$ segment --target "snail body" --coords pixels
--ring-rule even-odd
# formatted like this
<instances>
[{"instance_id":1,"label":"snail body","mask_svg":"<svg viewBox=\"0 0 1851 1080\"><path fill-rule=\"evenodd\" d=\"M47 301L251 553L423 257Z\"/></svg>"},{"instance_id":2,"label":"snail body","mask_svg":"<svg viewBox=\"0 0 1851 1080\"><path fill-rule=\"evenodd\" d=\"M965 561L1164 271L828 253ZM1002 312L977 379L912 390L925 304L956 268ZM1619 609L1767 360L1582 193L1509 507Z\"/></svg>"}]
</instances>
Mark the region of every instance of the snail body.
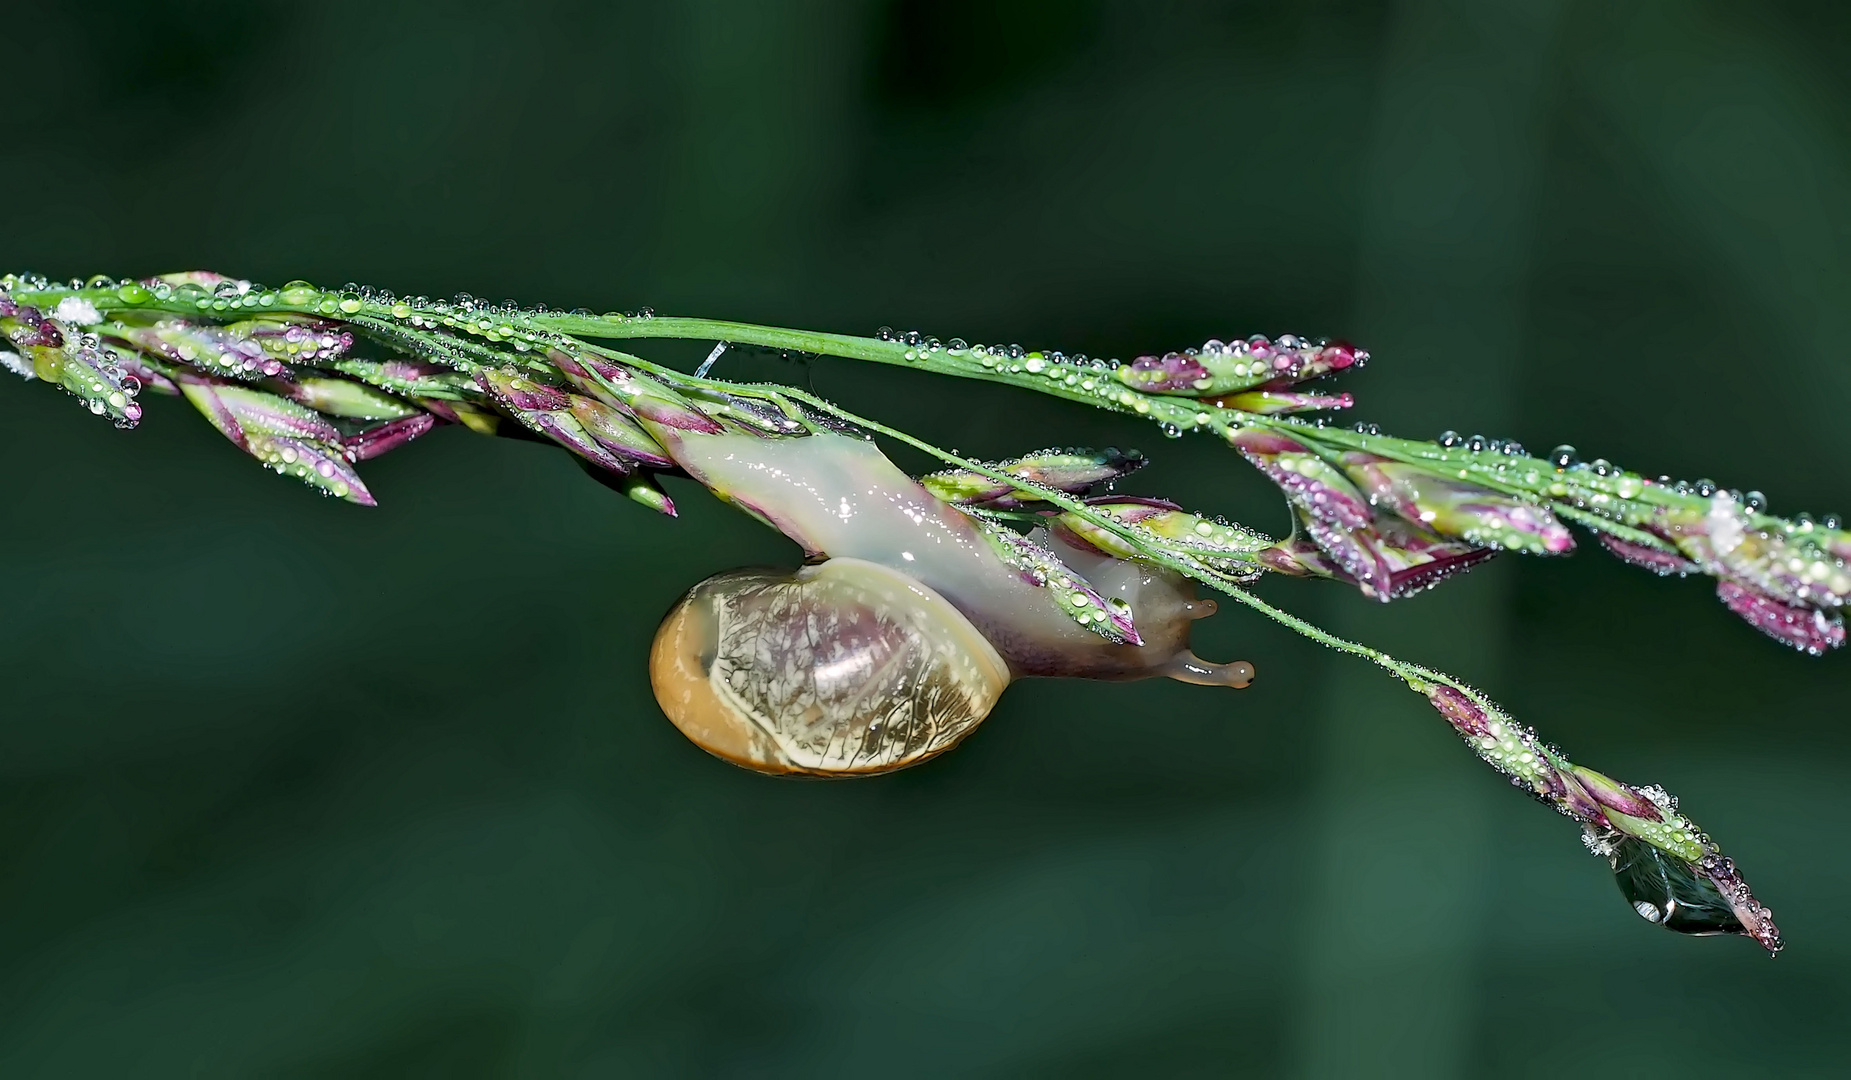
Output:
<instances>
[{"instance_id":1,"label":"snail body","mask_svg":"<svg viewBox=\"0 0 1851 1080\"><path fill-rule=\"evenodd\" d=\"M1032 534L1105 596L1130 603L1143 645L1118 644L1080 626L992 548L964 513L936 498L863 439L828 433L785 439L665 432L661 437L678 464L702 483L798 542L818 563L786 576L758 569L722 574L701 583L675 606L659 630L651 656L652 682L665 713L697 744L726 760L764 772L855 776L905 767L947 750L981 721L1012 678L1066 676L1113 680L1163 676L1204 684L1245 686L1254 674L1250 664L1208 664L1188 651L1190 623L1214 612L1214 603L1196 599L1193 582L1164 568L1081 548L1044 533Z\"/></svg>"},{"instance_id":2,"label":"snail body","mask_svg":"<svg viewBox=\"0 0 1851 1080\"><path fill-rule=\"evenodd\" d=\"M800 544L811 557L853 557L903 571L953 603L1007 660L1014 675L1126 679L1166 675L1238 685L1251 677L1250 668L1216 675L1218 668L1187 655L1189 623L1214 612L1214 604L1195 599L1193 583L1166 569L1077 549L1037 532L1033 537L1053 549L1104 596L1122 598L1132 605L1144 646L1118 645L1078 625L991 548L964 513L938 499L895 466L872 443L852 436L824 433L801 438L769 440L747 435L690 435L670 440L676 462L716 493L754 514Z\"/></svg>"}]
</instances>

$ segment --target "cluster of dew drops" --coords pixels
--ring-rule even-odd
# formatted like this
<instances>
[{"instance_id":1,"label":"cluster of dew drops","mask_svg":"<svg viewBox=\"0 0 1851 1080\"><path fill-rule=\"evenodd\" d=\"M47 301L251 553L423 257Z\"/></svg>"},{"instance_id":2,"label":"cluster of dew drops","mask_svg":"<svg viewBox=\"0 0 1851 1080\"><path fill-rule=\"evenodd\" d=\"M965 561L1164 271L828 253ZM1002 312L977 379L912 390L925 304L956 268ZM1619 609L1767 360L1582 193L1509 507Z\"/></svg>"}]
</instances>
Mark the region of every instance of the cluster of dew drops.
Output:
<instances>
[{"instance_id":1,"label":"cluster of dew drops","mask_svg":"<svg viewBox=\"0 0 1851 1080\"><path fill-rule=\"evenodd\" d=\"M112 423L119 429L135 428L143 411L136 400L143 388L141 379L119 366L110 350L106 350L99 334L82 330L75 336L74 345L108 382L92 381L83 404L92 414L102 415L112 407L120 411ZM16 288L37 292L53 287L51 280L43 275L27 273L0 277L0 292L10 292ZM99 275L90 279L73 278L67 284L70 289L121 287L130 283Z\"/></svg>"},{"instance_id":2,"label":"cluster of dew drops","mask_svg":"<svg viewBox=\"0 0 1851 1080\"><path fill-rule=\"evenodd\" d=\"M1125 365L1122 360L1091 358L1085 352L1031 351L1019 344L1001 345L970 344L958 337L945 341L915 331L898 331L883 325L876 331L876 339L906 346L905 360L917 360L941 352L951 357L972 357L984 368L1012 375L1029 374L1121 404L1142 415L1153 408L1150 398L1118 383L1110 374ZM1184 351L1184 356L1270 354L1269 350L1290 351L1327 344L1326 339L1303 339L1289 333L1273 339L1261 334L1227 344L1215 338ZM1213 418L1209 411L1198 409L1188 416L1187 399L1177 398L1159 404L1184 411L1181 421L1163 420L1157 425L1165 438L1180 438L1185 432L1207 427ZM1239 427L1238 421L1226 420L1229 431Z\"/></svg>"},{"instance_id":3,"label":"cluster of dew drops","mask_svg":"<svg viewBox=\"0 0 1851 1080\"><path fill-rule=\"evenodd\" d=\"M146 281L99 276L69 279L69 289L113 289L125 303L189 301L202 311L214 313L312 304L319 313L337 318L371 307L385 307L393 317L419 325L447 325L506 339L519 352L556 343L559 336L533 326L534 317L553 314L544 303L525 308L512 299L496 304L460 292L451 302L420 295L401 299L389 290L349 283L328 292L302 281L292 281L278 291L233 278L213 283ZM884 325L875 334L879 340L906 345L909 359L940 352L976 358L984 367L1044 376L1105 398L1125 393L1112 379L1099 377L1123 365L1121 361L1090 358L1084 353L1032 352L1019 345L972 345L957 337L944 342L915 330L899 332ZM1446 431L1437 440L1439 447L1476 453L1494 452L1515 462L1527 454L1520 442ZM98 358L101 371L119 383L124 402L110 402L121 409L141 391L140 380L116 366L94 334L85 333L78 343ZM1603 479L1623 471L1602 457L1583 463L1572 446L1556 446L1546 459L1558 471L1585 470ZM1317 343L1286 334L1273 341L1260 334L1228 345L1213 339L1188 354L1244 351L1257 345L1291 349ZM1657 485L1680 494L1709 498L1722 489L1711 480L1683 481L1660 475ZM21 273L0 278L0 290L43 291L53 286L45 275ZM1816 520L1802 511L1792 521L1799 532L1842 528L1842 516L1830 513ZM1751 512L1764 512L1768 503L1762 492L1728 492ZM631 320L654 318L654 309L605 312L604 318ZM1167 421L1160 428L1167 437L1180 437L1187 428ZM1352 428L1360 434L1381 435L1380 425L1359 423ZM92 398L87 406L99 415L107 408L102 398ZM559 314L593 318L590 309L576 308ZM1208 423L1207 412L1196 413L1196 427ZM1133 405L1141 412L1149 406L1140 396ZM133 418L119 418L117 426L133 426ZM1328 421L1318 417L1311 426L1326 427Z\"/></svg>"},{"instance_id":4,"label":"cluster of dew drops","mask_svg":"<svg viewBox=\"0 0 1851 1080\"><path fill-rule=\"evenodd\" d=\"M939 352L974 357L986 368L1045 376L1110 399L1125 392L1114 380L1099 377L1123 365L1121 361L1092 359L1083 353L1032 352L1019 345L972 345L957 337L945 342L915 330L899 331L884 325L875 333L878 340L905 345L909 361ZM1527 460L1527 450L1520 441L1446 431L1435 440L1442 449L1498 456L1492 467L1502 473ZM1545 460L1558 472L1584 472L1600 479L1624 475L1624 471L1603 457L1584 463L1575 448L1566 444L1554 447ZM1261 334L1229 345L1215 339L1185 351L1190 355L1245 350L1257 345L1291 349L1324 342L1286 334L1273 341ZM1695 481L1674 480L1666 474L1654 482L1664 490L1704 498L1715 496L1723 488L1708 478ZM1790 530L1805 535L1819 526L1832 531L1843 527L1841 515L1829 514L1817 519L1804 511L1793 517ZM1769 501L1762 492L1730 490L1727 494L1752 513L1765 513ZM1168 438L1180 437L1189 427L1166 421L1159 428ZM1381 436L1379 424L1358 422L1350 429L1362 435ZM1330 425L1324 416L1306 422L1293 417L1284 419L1322 429ZM1195 427L1207 424L1210 415L1198 412ZM1655 483L1641 478L1639 484Z\"/></svg>"},{"instance_id":5,"label":"cluster of dew drops","mask_svg":"<svg viewBox=\"0 0 1851 1080\"><path fill-rule=\"evenodd\" d=\"M1462 449L1472 453L1493 452L1519 459L1525 455L1524 447L1516 440L1498 440L1481 435L1461 436L1458 432L1449 430L1440 434L1436 441L1441 447ZM1624 474L1623 470L1603 457L1584 463L1573 445L1564 444L1553 447L1546 460L1559 472L1583 470L1602 478ZM1669 475L1660 475L1653 483L1666 490L1707 499L1724 490L1715 481L1705 478L1694 481L1674 480ZM1800 512L1794 516L1793 523L1799 532L1809 532L1816 527L1832 530L1843 528L1842 515L1832 513L1816 519L1808 512ZM1768 498L1758 490L1729 489L1725 494L1752 513L1765 513L1768 507Z\"/></svg>"}]
</instances>

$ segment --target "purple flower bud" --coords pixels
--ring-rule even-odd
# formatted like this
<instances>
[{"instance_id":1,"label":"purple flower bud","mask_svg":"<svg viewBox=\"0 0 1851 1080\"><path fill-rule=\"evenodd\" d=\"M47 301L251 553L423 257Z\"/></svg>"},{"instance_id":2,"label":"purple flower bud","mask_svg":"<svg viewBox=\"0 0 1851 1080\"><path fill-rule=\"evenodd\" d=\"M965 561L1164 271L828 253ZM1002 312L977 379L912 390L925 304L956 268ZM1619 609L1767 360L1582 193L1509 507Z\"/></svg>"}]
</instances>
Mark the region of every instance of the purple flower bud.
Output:
<instances>
[{"instance_id":1,"label":"purple flower bud","mask_svg":"<svg viewBox=\"0 0 1851 1080\"><path fill-rule=\"evenodd\" d=\"M118 363L114 351L104 346L95 334L56 330L49 334L40 331L14 336L31 341L59 340L60 345L26 344L21 346L23 367L29 362L31 371L36 377L56 384L80 399L93 414L110 416L119 428L134 427L142 415L142 408L134 399L140 388L140 381Z\"/></svg>"},{"instance_id":2,"label":"purple flower bud","mask_svg":"<svg viewBox=\"0 0 1851 1080\"><path fill-rule=\"evenodd\" d=\"M1568 816L1586 826L1611 829L1613 823L1607 818L1605 809L1572 773L1567 774L1557 773L1556 777L1560 784L1558 808Z\"/></svg>"},{"instance_id":3,"label":"purple flower bud","mask_svg":"<svg viewBox=\"0 0 1851 1080\"><path fill-rule=\"evenodd\" d=\"M1485 710L1462 692L1450 686L1439 684L1432 687L1428 693L1429 700L1447 721L1463 736L1478 737L1488 736L1490 719Z\"/></svg>"},{"instance_id":4,"label":"purple flower bud","mask_svg":"<svg viewBox=\"0 0 1851 1080\"><path fill-rule=\"evenodd\" d=\"M570 397L565 391L527 378L511 370L490 368L482 368L475 372L475 380L498 404L515 413L536 412L559 412L569 409Z\"/></svg>"},{"instance_id":5,"label":"purple flower bud","mask_svg":"<svg viewBox=\"0 0 1851 1080\"><path fill-rule=\"evenodd\" d=\"M254 436L282 437L338 444L342 435L327 419L310 409L268 392L188 374L180 379L182 393L227 437L250 452Z\"/></svg>"},{"instance_id":6,"label":"purple flower bud","mask_svg":"<svg viewBox=\"0 0 1851 1080\"><path fill-rule=\"evenodd\" d=\"M1369 354L1341 341L1321 343L1304 341L1291 335L1283 335L1275 341L1258 335L1243 342L1234 342L1217 350L1204 350L1204 362L1220 381L1234 379L1242 381L1241 390L1249 387L1276 390L1366 363Z\"/></svg>"},{"instance_id":7,"label":"purple flower bud","mask_svg":"<svg viewBox=\"0 0 1851 1080\"><path fill-rule=\"evenodd\" d=\"M1125 477L1147 463L1140 454L1126 454L1112 447L1104 450L1050 450L998 463L998 470L1038 486L1078 495L1096 486ZM940 499L959 505L1009 509L1040 503L1032 488L1024 490L978 473L953 468L923 476L919 482Z\"/></svg>"},{"instance_id":8,"label":"purple flower bud","mask_svg":"<svg viewBox=\"0 0 1851 1080\"><path fill-rule=\"evenodd\" d=\"M652 474L645 472L623 474L609 471L581 458L574 458L584 472L599 483L652 510L669 517L677 517L677 512L674 503L661 488Z\"/></svg>"},{"instance_id":9,"label":"purple flower bud","mask_svg":"<svg viewBox=\"0 0 1851 1080\"><path fill-rule=\"evenodd\" d=\"M574 414L572 409L573 395L506 370L483 368L476 372L476 380L492 399L525 427L547 437L607 470L618 473L629 473L632 466L616 456L591 434Z\"/></svg>"},{"instance_id":10,"label":"purple flower bud","mask_svg":"<svg viewBox=\"0 0 1851 1080\"><path fill-rule=\"evenodd\" d=\"M8 319L3 322L9 339L21 349L41 348L60 349L64 344L64 334L56 323L41 318L36 309L29 307L20 307L21 316L18 320Z\"/></svg>"},{"instance_id":11,"label":"purple flower bud","mask_svg":"<svg viewBox=\"0 0 1851 1080\"><path fill-rule=\"evenodd\" d=\"M350 458L355 461L366 460L380 456L421 436L434 428L439 420L433 415L421 412L414 415L388 421L343 439L342 444Z\"/></svg>"},{"instance_id":12,"label":"purple flower bud","mask_svg":"<svg viewBox=\"0 0 1851 1080\"><path fill-rule=\"evenodd\" d=\"M1729 493L1717 493L1701 510L1684 507L1660 507L1648 525L1652 532L1668 540L1705 573L1720 580L1734 582L1787 608L1824 610L1828 617L1851 601L1851 567L1829 547L1833 534L1822 530L1788 533L1760 526L1755 516ZM1789 634L1774 635L1788 641Z\"/></svg>"},{"instance_id":13,"label":"purple flower bud","mask_svg":"<svg viewBox=\"0 0 1851 1080\"><path fill-rule=\"evenodd\" d=\"M1377 520L1371 530L1376 536L1375 550L1378 557L1389 566L1389 597L1398 599L1427 590L1492 558L1496 553L1494 549L1480 547L1464 541L1444 538L1406 522L1387 517Z\"/></svg>"},{"instance_id":14,"label":"purple flower bud","mask_svg":"<svg viewBox=\"0 0 1851 1080\"><path fill-rule=\"evenodd\" d=\"M1545 506L1509 496L1473 484L1437 476L1426 468L1359 452L1343 454L1344 468L1367 495L1368 502L1443 536L1456 537L1478 545L1555 555L1572 550L1575 544L1567 528Z\"/></svg>"},{"instance_id":15,"label":"purple flower bud","mask_svg":"<svg viewBox=\"0 0 1851 1080\"><path fill-rule=\"evenodd\" d=\"M289 370L283 362L267 352L262 344L227 327L197 324L184 320L166 319L147 326L127 326L111 328L111 335L172 364L189 366L207 374L230 378L253 379L287 374Z\"/></svg>"},{"instance_id":16,"label":"purple flower bud","mask_svg":"<svg viewBox=\"0 0 1851 1080\"><path fill-rule=\"evenodd\" d=\"M1355 584L1354 579L1333 562L1328 554L1301 531L1295 531L1290 538L1256 553L1256 558L1269 569L1295 577L1315 577Z\"/></svg>"},{"instance_id":17,"label":"purple flower bud","mask_svg":"<svg viewBox=\"0 0 1851 1080\"><path fill-rule=\"evenodd\" d=\"M674 462L660 445L634 421L613 407L591 398L580 395L569 395L571 414L597 443L621 459L659 468L673 468Z\"/></svg>"},{"instance_id":18,"label":"purple flower bud","mask_svg":"<svg viewBox=\"0 0 1851 1080\"><path fill-rule=\"evenodd\" d=\"M253 435L250 439L251 454L280 474L291 475L336 496L363 506L375 506L376 502L352 467L343 449L323 442L279 436Z\"/></svg>"},{"instance_id":19,"label":"purple flower bud","mask_svg":"<svg viewBox=\"0 0 1851 1080\"><path fill-rule=\"evenodd\" d=\"M621 490L626 496L639 504L671 518L678 516L674 503L653 478L647 475L636 475L624 479L621 483Z\"/></svg>"},{"instance_id":20,"label":"purple flower bud","mask_svg":"<svg viewBox=\"0 0 1851 1080\"><path fill-rule=\"evenodd\" d=\"M1138 357L1128 365L1119 368L1117 374L1120 381L1133 388L1150 393L1175 394L1193 394L1209 390L1214 385L1208 370L1195 356L1170 351L1161 357L1148 355Z\"/></svg>"},{"instance_id":21,"label":"purple flower bud","mask_svg":"<svg viewBox=\"0 0 1851 1080\"><path fill-rule=\"evenodd\" d=\"M1394 598L1393 579L1394 569L1380 549L1379 537L1368 527L1350 529L1319 518L1298 506L1300 524L1304 531L1358 589L1366 596L1385 603Z\"/></svg>"},{"instance_id":22,"label":"purple flower bud","mask_svg":"<svg viewBox=\"0 0 1851 1080\"><path fill-rule=\"evenodd\" d=\"M1270 569L1295 576L1321 577L1360 586L1365 595L1385 602L1413 595L1472 568L1494 556L1496 551L1441 537L1388 517L1361 531L1337 530L1301 519L1301 529L1289 539L1257 554L1261 562ZM1343 554L1341 559L1334 557L1310 538L1314 533ZM1352 565L1370 572L1366 585L1344 567Z\"/></svg>"},{"instance_id":23,"label":"purple flower bud","mask_svg":"<svg viewBox=\"0 0 1851 1080\"><path fill-rule=\"evenodd\" d=\"M1783 602L1747 585L1725 579L1718 582L1717 594L1727 607L1750 624L1776 640L1814 656L1819 656L1844 644L1845 632L1842 617L1829 616L1819 608Z\"/></svg>"},{"instance_id":24,"label":"purple flower bud","mask_svg":"<svg viewBox=\"0 0 1851 1080\"><path fill-rule=\"evenodd\" d=\"M413 417L422 411L401 400L360 382L323 376L308 376L293 380L279 379L267 384L297 402L324 414L359 420L386 420Z\"/></svg>"},{"instance_id":25,"label":"purple flower bud","mask_svg":"<svg viewBox=\"0 0 1851 1080\"><path fill-rule=\"evenodd\" d=\"M187 372L176 375L182 393L227 439L280 474L291 475L335 496L369 507L376 503L352 466L339 431L318 413L292 401L255 389Z\"/></svg>"},{"instance_id":26,"label":"purple flower bud","mask_svg":"<svg viewBox=\"0 0 1851 1080\"><path fill-rule=\"evenodd\" d=\"M586 354L575 356L554 348L547 357L580 389L605 402L628 410L640 419L665 427L705 434L720 434L724 428L702 413L692 402L663 384L602 357Z\"/></svg>"},{"instance_id":27,"label":"purple flower bud","mask_svg":"<svg viewBox=\"0 0 1851 1080\"><path fill-rule=\"evenodd\" d=\"M1566 787L1534 732L1464 691L1440 683L1425 689L1429 700L1479 757L1510 777L1514 784L1557 805L1561 804Z\"/></svg>"},{"instance_id":28,"label":"purple flower bud","mask_svg":"<svg viewBox=\"0 0 1851 1080\"><path fill-rule=\"evenodd\" d=\"M1673 551L1649 545L1622 539L1602 532L1597 536L1602 545L1611 553L1631 565L1646 569L1661 576L1682 575L1698 571L1699 567Z\"/></svg>"},{"instance_id":29,"label":"purple flower bud","mask_svg":"<svg viewBox=\"0 0 1851 1080\"><path fill-rule=\"evenodd\" d=\"M1052 532L1074 547L1118 558L1136 558L1140 553L1116 534L1070 513L1062 513L1053 519ZM1155 515L1170 511L1181 511L1181 507L1166 500L1133 496L1105 496L1085 501L1100 513L1126 524L1140 524Z\"/></svg>"},{"instance_id":30,"label":"purple flower bud","mask_svg":"<svg viewBox=\"0 0 1851 1080\"><path fill-rule=\"evenodd\" d=\"M1087 500L1090 508L1135 529L1161 549L1187 557L1235 584L1250 583L1258 578L1264 565L1258 554L1272 544L1271 539L1237 525L1192 514L1167 501L1123 496L1106 496ZM1072 546L1117 558L1137 558L1142 554L1113 532L1068 512L1054 517L1051 532Z\"/></svg>"},{"instance_id":31,"label":"purple flower bud","mask_svg":"<svg viewBox=\"0 0 1851 1080\"><path fill-rule=\"evenodd\" d=\"M397 360L379 361L343 359L326 366L391 393L412 398L455 396L459 394L473 395L478 387L468 376L442 365L421 361Z\"/></svg>"},{"instance_id":32,"label":"purple flower bud","mask_svg":"<svg viewBox=\"0 0 1851 1080\"><path fill-rule=\"evenodd\" d=\"M352 348L355 338L342 324L305 316L275 315L268 317L231 323L223 329L234 338L254 344L266 354L279 361L326 366Z\"/></svg>"},{"instance_id":33,"label":"purple flower bud","mask_svg":"<svg viewBox=\"0 0 1851 1080\"><path fill-rule=\"evenodd\" d=\"M1213 399L1215 403L1225 407L1262 415L1282 415L1313 411L1345 409L1354 406L1353 396L1347 392L1334 395L1316 395L1285 391L1257 390L1227 395Z\"/></svg>"},{"instance_id":34,"label":"purple flower bud","mask_svg":"<svg viewBox=\"0 0 1851 1080\"><path fill-rule=\"evenodd\" d=\"M1254 428L1245 428L1230 434L1230 441L1253 464L1286 493L1290 500L1319 522L1345 529L1365 529L1374 517L1362 494L1341 471L1305 445L1283 435Z\"/></svg>"},{"instance_id":35,"label":"purple flower bud","mask_svg":"<svg viewBox=\"0 0 1851 1080\"><path fill-rule=\"evenodd\" d=\"M1342 342L1317 343L1285 335L1274 341L1261 336L1225 344L1216 340L1188 353L1168 353L1161 356L1143 356L1118 368L1113 376L1124 385L1144 392L1196 396L1217 396L1255 389L1275 390L1366 362L1368 354Z\"/></svg>"},{"instance_id":36,"label":"purple flower bud","mask_svg":"<svg viewBox=\"0 0 1851 1080\"><path fill-rule=\"evenodd\" d=\"M1578 765L1570 765L1568 771L1586 793L1603 807L1635 819L1651 822L1658 822L1664 820L1664 814L1656 804L1640 791L1595 771Z\"/></svg>"},{"instance_id":37,"label":"purple flower bud","mask_svg":"<svg viewBox=\"0 0 1851 1080\"><path fill-rule=\"evenodd\" d=\"M1072 570L1055 554L1028 537L973 513L970 519L976 530L1006 563L1013 567L1023 580L1043 590L1049 600L1082 627L1118 644L1142 645L1143 641L1133 622L1134 614L1123 599L1104 597L1083 577Z\"/></svg>"},{"instance_id":38,"label":"purple flower bud","mask_svg":"<svg viewBox=\"0 0 1851 1080\"><path fill-rule=\"evenodd\" d=\"M1771 954L1778 954L1783 947L1780 934L1769 909L1757 901L1731 859L1713 852L1697 863L1697 870L1712 883L1728 902L1736 918L1742 925L1742 931L1762 945Z\"/></svg>"},{"instance_id":39,"label":"purple flower bud","mask_svg":"<svg viewBox=\"0 0 1851 1080\"><path fill-rule=\"evenodd\" d=\"M110 350L116 362L128 376L132 376L139 384L139 389L150 390L169 396L178 396L180 392L178 387L162 373L156 370L142 354L123 347L106 345Z\"/></svg>"}]
</instances>

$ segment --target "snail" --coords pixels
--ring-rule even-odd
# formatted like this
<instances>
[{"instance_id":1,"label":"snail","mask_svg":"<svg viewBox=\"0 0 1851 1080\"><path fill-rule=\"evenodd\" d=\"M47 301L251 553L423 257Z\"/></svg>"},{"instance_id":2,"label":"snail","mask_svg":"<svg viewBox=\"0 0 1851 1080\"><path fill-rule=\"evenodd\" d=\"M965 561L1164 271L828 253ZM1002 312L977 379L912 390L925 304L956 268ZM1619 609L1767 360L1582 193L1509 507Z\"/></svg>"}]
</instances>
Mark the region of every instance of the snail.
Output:
<instances>
[{"instance_id":1,"label":"snail","mask_svg":"<svg viewBox=\"0 0 1851 1080\"><path fill-rule=\"evenodd\" d=\"M1188 651L1190 623L1215 612L1214 602L1196 599L1193 582L1160 566L1111 557L1039 531L1032 534L1105 596L1129 602L1144 644L1117 644L1075 623L989 545L963 513L934 497L864 439L824 432L785 440L734 434L674 436L666 440L678 464L711 489L803 545L813 561L793 574L742 569L707 579L681 598L664 620L651 650L651 681L661 708L684 734L711 754L759 772L832 776L865 775L907 767L946 751L980 723L1013 678L1068 676L1112 680L1161 676L1210 685L1245 686L1254 674L1249 663L1209 664Z\"/></svg>"}]
</instances>

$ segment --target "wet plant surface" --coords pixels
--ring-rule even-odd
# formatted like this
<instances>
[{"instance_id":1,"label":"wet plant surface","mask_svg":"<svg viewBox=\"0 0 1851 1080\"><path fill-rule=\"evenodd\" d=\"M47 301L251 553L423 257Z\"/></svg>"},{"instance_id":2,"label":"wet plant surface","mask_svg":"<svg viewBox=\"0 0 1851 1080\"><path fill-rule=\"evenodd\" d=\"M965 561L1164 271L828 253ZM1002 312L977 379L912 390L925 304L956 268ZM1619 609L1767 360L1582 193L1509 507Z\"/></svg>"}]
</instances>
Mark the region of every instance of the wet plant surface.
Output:
<instances>
[{"instance_id":1,"label":"wet plant surface","mask_svg":"<svg viewBox=\"0 0 1851 1080\"><path fill-rule=\"evenodd\" d=\"M1771 965L1745 943L1666 935L1623 912L1605 866L1464 756L1429 704L1228 604L1196 636L1203 655L1252 658L1261 675L1245 693L1161 683L1024 682L955 754L868 784L781 784L726 768L687 745L656 713L643 666L655 620L691 582L733 565L795 565L796 549L673 478L674 522L586 481L567 454L442 428L354 469L382 508L353 512L264 476L189 411L254 405L223 386L158 400L131 436L33 386L8 383L7 660L9 932L4 1056L12 1073L503 1075L580 1071L864 1074L870 1060L919 1072L1553 1073L1565 1067L1815 1074L1843 1055L1835 847L1843 822L1842 654L1810 659L1756 634L1804 635L1807 623L1711 584L1638 573L1587 544L1570 560L1500 557L1434 591L1384 606L1354 588L1265 578L1255 591L1343 635L1462 676L1615 777L1663 782L1728 846L1778 913L1790 948ZM1359 342L1375 359L1337 382L1239 393L1354 395L1362 433L1339 413L1336 469L1367 500L1382 463L1342 459L1380 432L1544 448L1568 442L1575 476L1687 479L1692 497L1798 524L1843 507L1843 153L1833 11L1551 8L1464 20L1457 11L1151 14L1092 4L1035 50L995 79L909 78L940 43L1062 17L1046 12L922 30L920 12L537 11L526 17L328 9L293 21L146 17L86 48L20 54L15 85L63 86L49 136L5 150L34 207L11 218L3 263L68 276L212 266L258 281L348 280L844 330L878 341L881 323L941 338L1125 360L1289 330ZM1118 484L1280 539L1295 531L1275 484L1205 432L1170 442L1146 418L890 367L734 347L710 374L791 384L984 464L1054 446L1141 447L1153 464ZM1632 901L1711 919L1707 894L1654 858L1625 860ZM493 137L544 116L591 133L530 162L495 150ZM108 5L19 28L23 39L63 40L119 21ZM271 406L276 453L334 447L330 433ZM1674 573L1693 559L1630 536L1611 551ZM693 372L711 340L649 358ZM944 464L889 447L914 476Z\"/></svg>"}]
</instances>

